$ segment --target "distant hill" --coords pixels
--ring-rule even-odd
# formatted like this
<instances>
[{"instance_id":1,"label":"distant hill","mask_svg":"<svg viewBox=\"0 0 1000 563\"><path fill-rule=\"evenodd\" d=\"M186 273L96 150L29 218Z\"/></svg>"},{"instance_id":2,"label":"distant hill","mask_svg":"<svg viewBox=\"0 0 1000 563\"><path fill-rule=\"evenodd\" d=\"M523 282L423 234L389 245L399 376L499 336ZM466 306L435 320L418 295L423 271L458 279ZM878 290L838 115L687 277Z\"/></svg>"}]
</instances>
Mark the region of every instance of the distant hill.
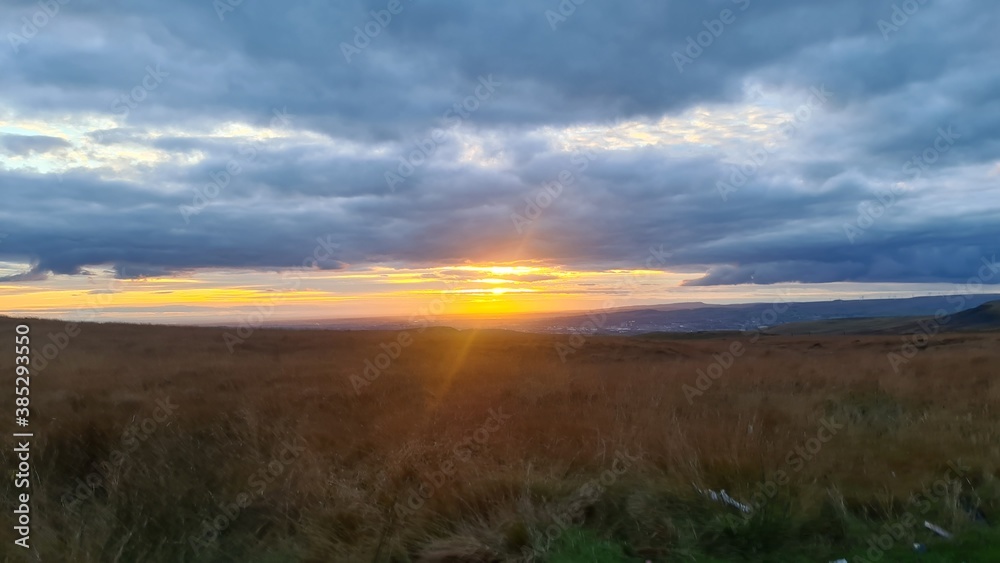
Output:
<instances>
[{"instance_id":1,"label":"distant hill","mask_svg":"<svg viewBox=\"0 0 1000 563\"><path fill-rule=\"evenodd\" d=\"M961 325L971 330L995 330L1000 329L1000 301L994 301L956 315L956 320L960 321Z\"/></svg>"},{"instance_id":2,"label":"distant hill","mask_svg":"<svg viewBox=\"0 0 1000 563\"><path fill-rule=\"evenodd\" d=\"M931 296L905 299L841 300L818 302L760 303L721 305L686 303L679 306L657 305L601 310L586 314L553 315L547 318L525 320L509 328L539 332L587 332L605 334L639 334L655 332L715 332L748 330L804 322L803 328L810 323L835 319L852 319L862 328L874 323L895 324L902 321L914 322L925 317L932 316L940 309L955 311L954 297ZM1000 301L1000 295L986 295L964 296L965 307L977 307L989 302ZM841 331L854 330L849 322ZM889 316L893 321L884 321Z\"/></svg>"},{"instance_id":3,"label":"distant hill","mask_svg":"<svg viewBox=\"0 0 1000 563\"><path fill-rule=\"evenodd\" d=\"M971 332L1000 331L1000 300L990 302L954 314L937 322L933 316L849 318L783 324L769 329L769 333L780 335L822 335L845 334L909 334L926 331L923 327L935 322L941 325L941 330L951 332Z\"/></svg>"}]
</instances>

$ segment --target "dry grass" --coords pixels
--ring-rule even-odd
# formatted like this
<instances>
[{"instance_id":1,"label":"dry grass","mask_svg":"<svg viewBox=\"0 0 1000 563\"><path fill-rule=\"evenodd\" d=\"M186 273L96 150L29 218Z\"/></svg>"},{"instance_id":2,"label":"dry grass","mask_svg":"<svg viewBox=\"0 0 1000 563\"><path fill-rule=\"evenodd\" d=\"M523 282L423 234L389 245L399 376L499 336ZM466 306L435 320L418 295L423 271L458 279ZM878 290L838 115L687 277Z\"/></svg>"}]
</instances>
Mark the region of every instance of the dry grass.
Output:
<instances>
[{"instance_id":1,"label":"dry grass","mask_svg":"<svg viewBox=\"0 0 1000 563\"><path fill-rule=\"evenodd\" d=\"M624 547L630 554L661 561L800 551L823 554L863 543L866 531L916 509L921 488L947 475L949 461L969 470L921 516L958 531L974 526L959 507L977 505L987 514L996 514L1000 501L997 479L1000 459L1000 387L996 378L1000 349L998 335L940 335L896 375L885 358L902 344L897 337L768 337L755 344L701 396L689 403L683 390L733 339L679 340L592 338L563 364L554 348L565 336L432 329L417 335L383 374L357 393L351 381L396 333L259 331L231 355L219 329L84 325L80 335L32 381L34 452L32 544L42 561L506 561L544 559L565 543L558 521ZM67 506L71 489L87 492L86 478L116 450L128 450L122 431L150 417L164 397L179 407L94 487L94 497ZM744 525L726 525L734 511L698 495L693 486L726 490L745 501L780 469L791 479ZM809 460L789 461L789 453L806 444L829 418L846 425ZM36 349L63 324L31 321ZM229 510L234 517L213 539L202 526ZM13 341L14 320L0 318L0 337ZM2 486L5 505L12 506L14 490L9 479ZM0 353L4 373L13 373L9 347ZM297 442L305 445L298 457L282 450ZM270 483L259 479L269 466L278 474ZM15 536L5 526L0 539L9 547ZM604 472L606 487L585 486ZM14 467L9 447L2 453L4 467ZM490 423L491 411L510 418ZM8 384L4 404L14 403Z\"/></svg>"}]
</instances>

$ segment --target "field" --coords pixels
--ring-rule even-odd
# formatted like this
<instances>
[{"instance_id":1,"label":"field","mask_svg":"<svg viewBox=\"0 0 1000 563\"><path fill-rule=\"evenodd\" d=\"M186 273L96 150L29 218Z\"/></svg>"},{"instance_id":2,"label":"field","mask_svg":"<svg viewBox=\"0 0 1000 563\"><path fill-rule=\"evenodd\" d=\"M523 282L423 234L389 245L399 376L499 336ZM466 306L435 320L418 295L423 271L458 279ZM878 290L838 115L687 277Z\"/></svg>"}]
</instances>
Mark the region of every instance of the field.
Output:
<instances>
[{"instance_id":1,"label":"field","mask_svg":"<svg viewBox=\"0 0 1000 563\"><path fill-rule=\"evenodd\" d=\"M1000 334L940 334L905 349L901 336L764 337L742 334L703 339L587 337L437 329L406 332L258 330L229 350L224 329L88 324L53 339L51 359L37 358L32 383L31 557L12 545L16 536L10 525L1 530L6 561L395 561L834 561L998 561L1000 552L996 519L1000 512ZM65 329L64 322L30 321L36 353ZM0 346L0 365L13 383L12 346ZM13 344L16 320L0 318L2 342ZM4 507L16 506L13 478L2 484ZM948 542L923 527L925 519L957 535ZM710 498L723 489L747 511ZM11 446L2 452L4 470L18 466ZM14 404L13 385L4 385L4 404ZM915 554L912 543L927 544L927 554Z\"/></svg>"}]
</instances>

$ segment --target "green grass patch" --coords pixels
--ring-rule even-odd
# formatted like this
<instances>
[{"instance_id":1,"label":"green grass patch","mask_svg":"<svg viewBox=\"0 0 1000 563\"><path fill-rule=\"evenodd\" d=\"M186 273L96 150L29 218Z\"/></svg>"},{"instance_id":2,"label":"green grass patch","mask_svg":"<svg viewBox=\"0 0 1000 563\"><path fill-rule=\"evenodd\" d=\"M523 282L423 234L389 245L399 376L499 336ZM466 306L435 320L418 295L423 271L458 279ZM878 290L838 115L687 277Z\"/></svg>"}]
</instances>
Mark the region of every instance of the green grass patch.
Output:
<instances>
[{"instance_id":1,"label":"green grass patch","mask_svg":"<svg viewBox=\"0 0 1000 563\"><path fill-rule=\"evenodd\" d=\"M637 560L627 557L621 545L601 538L590 531L579 529L569 529L559 537L554 546L552 554L547 560L551 563L578 563L584 561L595 563L618 563Z\"/></svg>"}]
</instances>

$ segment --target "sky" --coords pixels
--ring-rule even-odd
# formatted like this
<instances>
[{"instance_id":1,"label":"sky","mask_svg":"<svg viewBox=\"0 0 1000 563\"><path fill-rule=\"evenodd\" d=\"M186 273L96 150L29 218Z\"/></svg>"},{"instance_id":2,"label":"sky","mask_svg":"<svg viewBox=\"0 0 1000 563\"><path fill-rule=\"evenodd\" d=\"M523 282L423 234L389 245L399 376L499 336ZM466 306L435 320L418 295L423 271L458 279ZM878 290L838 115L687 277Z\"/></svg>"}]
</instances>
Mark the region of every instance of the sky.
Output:
<instances>
[{"instance_id":1,"label":"sky","mask_svg":"<svg viewBox=\"0 0 1000 563\"><path fill-rule=\"evenodd\" d=\"M155 322L231 322L257 312L271 320L406 315L437 302L444 314L505 314L689 301L720 303L924 295L1000 291L996 258L1000 228L1000 9L993 0L812 2L747 0L602 2L597 0L475 2L408 0L266 2L262 0L172 1L4 0L0 19L0 312L26 316Z\"/></svg>"}]
</instances>

